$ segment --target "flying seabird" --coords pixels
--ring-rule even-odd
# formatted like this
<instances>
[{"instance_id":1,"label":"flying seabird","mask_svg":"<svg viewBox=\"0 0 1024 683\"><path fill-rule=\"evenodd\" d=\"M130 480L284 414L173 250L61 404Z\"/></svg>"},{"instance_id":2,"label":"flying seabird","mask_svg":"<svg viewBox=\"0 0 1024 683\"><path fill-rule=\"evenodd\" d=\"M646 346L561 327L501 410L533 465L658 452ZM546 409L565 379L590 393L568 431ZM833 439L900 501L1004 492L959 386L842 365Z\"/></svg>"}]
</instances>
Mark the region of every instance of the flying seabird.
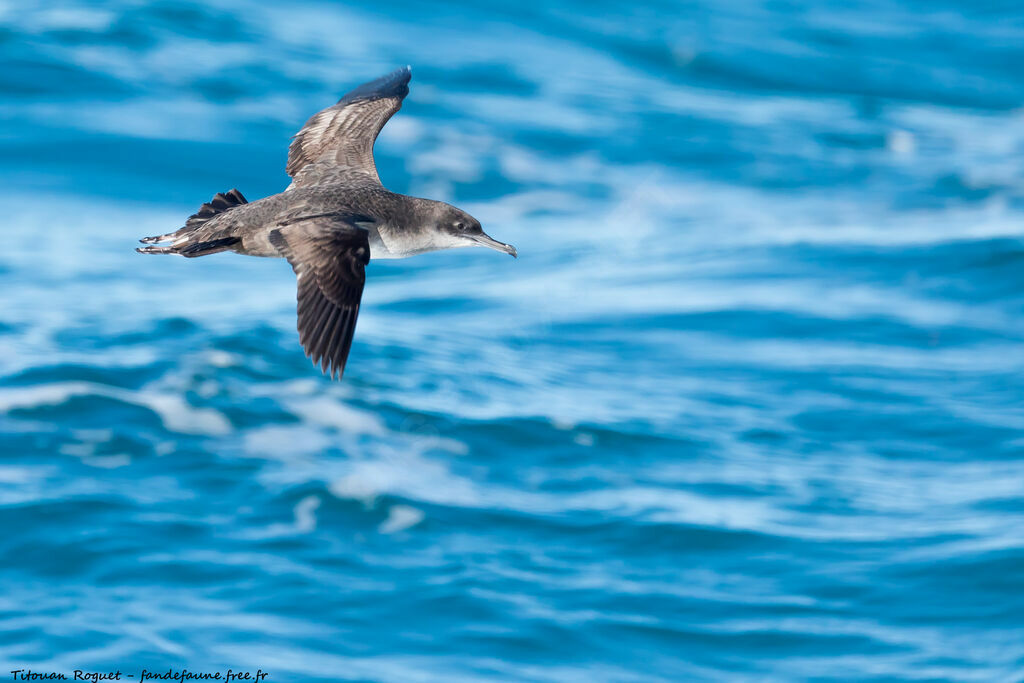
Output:
<instances>
[{"instance_id":1,"label":"flying seabird","mask_svg":"<svg viewBox=\"0 0 1024 683\"><path fill-rule=\"evenodd\" d=\"M311 117L290 143L286 171L293 181L283 192L249 203L236 188L216 195L175 232L139 240L146 244L171 243L136 249L145 254L178 254L190 258L226 251L255 256L287 258L297 276L298 336L307 356L332 378L342 375L352 341L365 280L365 267L371 259L401 258L436 250L480 245L516 256L516 248L488 237L474 217L447 203L393 193L382 187L373 158L373 144L384 125L398 111L407 93L412 71L407 66L355 88L336 103Z\"/></svg>"}]
</instances>

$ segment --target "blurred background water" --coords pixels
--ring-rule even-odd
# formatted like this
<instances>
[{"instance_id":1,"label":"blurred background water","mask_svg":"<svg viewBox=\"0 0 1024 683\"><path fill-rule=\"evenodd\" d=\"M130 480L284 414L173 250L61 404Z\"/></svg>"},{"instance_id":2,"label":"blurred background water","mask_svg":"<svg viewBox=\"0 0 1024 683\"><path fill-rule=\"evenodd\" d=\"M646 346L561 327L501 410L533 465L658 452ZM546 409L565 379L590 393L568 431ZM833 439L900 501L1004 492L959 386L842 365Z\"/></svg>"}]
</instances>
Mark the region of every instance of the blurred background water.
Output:
<instances>
[{"instance_id":1,"label":"blurred background water","mask_svg":"<svg viewBox=\"0 0 1024 683\"><path fill-rule=\"evenodd\" d=\"M673 680L1024 680L1024 642L1024 10L1018 3L857 1L513 2L272 3L170 1L5 3L0 10L0 187L5 212L0 249L0 663L39 670L263 667L272 681ZM477 216L492 235L519 247L519 261L478 249L372 263L345 382L324 380L303 356L295 332L294 279L287 263L225 254L194 260L136 256L135 239L172 230L216 192L238 187L250 200L283 190L287 140L309 116L355 85L407 63L414 67L410 98L377 142L379 173L392 190L452 201Z\"/></svg>"}]
</instances>

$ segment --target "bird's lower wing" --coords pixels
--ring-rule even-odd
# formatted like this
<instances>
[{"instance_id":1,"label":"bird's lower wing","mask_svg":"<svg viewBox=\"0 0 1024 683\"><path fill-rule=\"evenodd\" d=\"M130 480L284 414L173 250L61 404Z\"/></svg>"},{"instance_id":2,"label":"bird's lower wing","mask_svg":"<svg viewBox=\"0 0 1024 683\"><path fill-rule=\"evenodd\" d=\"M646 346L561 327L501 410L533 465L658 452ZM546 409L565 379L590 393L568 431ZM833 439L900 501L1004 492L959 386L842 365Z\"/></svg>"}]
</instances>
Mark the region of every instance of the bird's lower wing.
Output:
<instances>
[{"instance_id":1,"label":"bird's lower wing","mask_svg":"<svg viewBox=\"0 0 1024 683\"><path fill-rule=\"evenodd\" d=\"M326 373L341 378L350 349L365 281L365 267L370 257L367 231L357 226L358 216L332 215L299 220L273 230L270 234L270 241L290 263L297 276L298 333L306 355Z\"/></svg>"}]
</instances>

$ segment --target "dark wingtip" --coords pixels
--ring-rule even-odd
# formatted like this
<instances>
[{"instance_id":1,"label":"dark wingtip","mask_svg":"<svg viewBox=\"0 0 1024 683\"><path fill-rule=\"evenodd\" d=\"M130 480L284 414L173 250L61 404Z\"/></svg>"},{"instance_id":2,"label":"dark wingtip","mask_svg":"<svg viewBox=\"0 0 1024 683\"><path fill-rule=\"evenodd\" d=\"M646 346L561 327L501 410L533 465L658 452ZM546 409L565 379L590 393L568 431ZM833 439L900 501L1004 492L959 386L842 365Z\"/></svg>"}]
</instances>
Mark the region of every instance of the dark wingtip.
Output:
<instances>
[{"instance_id":1,"label":"dark wingtip","mask_svg":"<svg viewBox=\"0 0 1024 683\"><path fill-rule=\"evenodd\" d=\"M408 84L411 78L411 66L406 65L378 78L363 84L350 91L340 98L339 103L368 99L378 99L392 97L402 99L409 93Z\"/></svg>"}]
</instances>

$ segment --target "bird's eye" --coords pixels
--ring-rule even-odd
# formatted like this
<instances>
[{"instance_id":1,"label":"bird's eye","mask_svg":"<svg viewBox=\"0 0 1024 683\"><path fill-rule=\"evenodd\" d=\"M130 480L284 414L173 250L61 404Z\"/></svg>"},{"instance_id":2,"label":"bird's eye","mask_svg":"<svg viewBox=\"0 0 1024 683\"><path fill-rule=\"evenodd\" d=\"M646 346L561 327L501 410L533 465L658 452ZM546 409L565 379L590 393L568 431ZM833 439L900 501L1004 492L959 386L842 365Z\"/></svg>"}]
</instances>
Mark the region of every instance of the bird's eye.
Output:
<instances>
[{"instance_id":1,"label":"bird's eye","mask_svg":"<svg viewBox=\"0 0 1024 683\"><path fill-rule=\"evenodd\" d=\"M463 222L459 221L454 224L454 228L457 230L461 231L465 229L465 225Z\"/></svg>"}]
</instances>

